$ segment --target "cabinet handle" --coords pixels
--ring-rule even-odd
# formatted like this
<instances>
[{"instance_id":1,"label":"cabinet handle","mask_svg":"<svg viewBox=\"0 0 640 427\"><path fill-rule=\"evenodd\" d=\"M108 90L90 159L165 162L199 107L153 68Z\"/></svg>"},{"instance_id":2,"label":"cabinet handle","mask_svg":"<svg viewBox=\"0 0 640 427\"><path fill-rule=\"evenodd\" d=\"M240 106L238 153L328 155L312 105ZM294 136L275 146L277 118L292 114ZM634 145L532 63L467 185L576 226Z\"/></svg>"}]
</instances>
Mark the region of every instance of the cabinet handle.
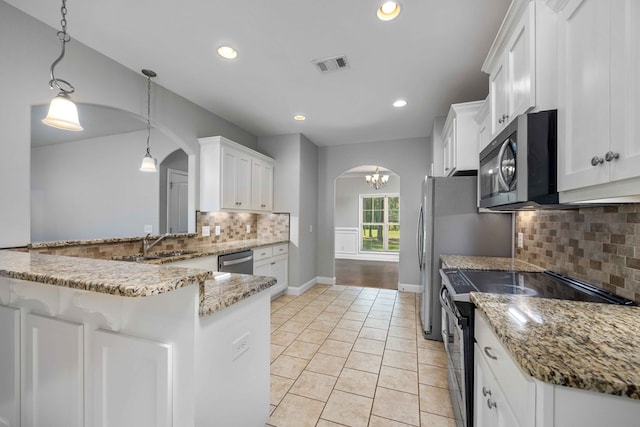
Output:
<instances>
[{"instance_id":1,"label":"cabinet handle","mask_svg":"<svg viewBox=\"0 0 640 427\"><path fill-rule=\"evenodd\" d=\"M485 346L483 350L484 350L485 355L491 359L496 360L498 359L495 355L491 354L491 347Z\"/></svg>"},{"instance_id":2,"label":"cabinet handle","mask_svg":"<svg viewBox=\"0 0 640 427\"><path fill-rule=\"evenodd\" d=\"M271 262L270 265L274 265L277 263L275 262Z\"/></svg>"},{"instance_id":3,"label":"cabinet handle","mask_svg":"<svg viewBox=\"0 0 640 427\"><path fill-rule=\"evenodd\" d=\"M496 408L497 408L497 403L495 401L491 401L491 399L487 399L487 405L489 409Z\"/></svg>"},{"instance_id":4,"label":"cabinet handle","mask_svg":"<svg viewBox=\"0 0 640 427\"><path fill-rule=\"evenodd\" d=\"M483 396L487 397L486 396L488 395L491 396L491 391L485 387L483 386L482 390Z\"/></svg>"},{"instance_id":5,"label":"cabinet handle","mask_svg":"<svg viewBox=\"0 0 640 427\"><path fill-rule=\"evenodd\" d=\"M594 166L598 166L598 165L603 163L604 161L604 159L597 157L599 156L594 156L591 160L591 165Z\"/></svg>"},{"instance_id":6,"label":"cabinet handle","mask_svg":"<svg viewBox=\"0 0 640 427\"><path fill-rule=\"evenodd\" d=\"M605 160L608 162L619 158L619 153L615 153L611 151L610 151L605 154Z\"/></svg>"}]
</instances>

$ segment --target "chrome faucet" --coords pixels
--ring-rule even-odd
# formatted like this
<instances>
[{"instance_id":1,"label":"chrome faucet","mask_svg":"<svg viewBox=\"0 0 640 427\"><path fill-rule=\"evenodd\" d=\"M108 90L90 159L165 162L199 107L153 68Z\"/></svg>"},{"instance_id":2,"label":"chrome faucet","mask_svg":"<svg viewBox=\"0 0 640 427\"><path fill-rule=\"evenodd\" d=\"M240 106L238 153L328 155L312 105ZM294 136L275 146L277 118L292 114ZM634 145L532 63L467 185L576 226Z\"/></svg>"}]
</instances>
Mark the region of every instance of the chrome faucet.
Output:
<instances>
[{"instance_id":1,"label":"chrome faucet","mask_svg":"<svg viewBox=\"0 0 640 427\"><path fill-rule=\"evenodd\" d=\"M156 245L168 236L168 234L163 235L154 241L150 243L149 240L150 235L151 237L151 233L148 233L143 239L143 257L144 257L148 256L148 252L152 247Z\"/></svg>"}]
</instances>

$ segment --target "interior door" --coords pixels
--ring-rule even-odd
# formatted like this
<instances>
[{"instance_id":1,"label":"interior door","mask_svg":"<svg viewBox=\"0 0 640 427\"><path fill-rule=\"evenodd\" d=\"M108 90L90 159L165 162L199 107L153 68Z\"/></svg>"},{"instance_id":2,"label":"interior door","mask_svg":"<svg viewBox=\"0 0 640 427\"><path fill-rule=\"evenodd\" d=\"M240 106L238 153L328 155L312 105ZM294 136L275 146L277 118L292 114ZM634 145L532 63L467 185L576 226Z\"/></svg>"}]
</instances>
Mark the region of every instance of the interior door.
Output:
<instances>
[{"instance_id":1,"label":"interior door","mask_svg":"<svg viewBox=\"0 0 640 427\"><path fill-rule=\"evenodd\" d=\"M187 202L188 198L188 174L182 171L167 169L167 189L168 193L167 200L167 223L168 227L167 232L172 233L182 233L187 232L188 228Z\"/></svg>"}]
</instances>

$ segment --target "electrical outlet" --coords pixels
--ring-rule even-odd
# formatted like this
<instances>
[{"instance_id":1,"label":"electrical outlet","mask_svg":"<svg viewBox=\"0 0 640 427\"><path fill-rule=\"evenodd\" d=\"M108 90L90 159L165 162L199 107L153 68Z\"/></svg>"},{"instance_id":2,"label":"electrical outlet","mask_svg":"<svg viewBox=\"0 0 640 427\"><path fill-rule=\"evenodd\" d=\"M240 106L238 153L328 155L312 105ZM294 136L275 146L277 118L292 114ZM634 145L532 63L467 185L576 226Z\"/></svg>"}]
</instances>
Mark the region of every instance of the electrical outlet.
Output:
<instances>
[{"instance_id":1,"label":"electrical outlet","mask_svg":"<svg viewBox=\"0 0 640 427\"><path fill-rule=\"evenodd\" d=\"M219 225L216 225L215 228L215 236L220 236L221 232L221 229Z\"/></svg>"},{"instance_id":2,"label":"electrical outlet","mask_svg":"<svg viewBox=\"0 0 640 427\"><path fill-rule=\"evenodd\" d=\"M232 342L232 360L236 359L248 350L250 346L249 345L250 332L247 332Z\"/></svg>"},{"instance_id":3,"label":"electrical outlet","mask_svg":"<svg viewBox=\"0 0 640 427\"><path fill-rule=\"evenodd\" d=\"M144 233L152 233L153 231L153 226L149 224L145 224L147 225L144 225Z\"/></svg>"},{"instance_id":4,"label":"electrical outlet","mask_svg":"<svg viewBox=\"0 0 640 427\"><path fill-rule=\"evenodd\" d=\"M251 226L252 225L248 224L246 226L246 233L251 233Z\"/></svg>"},{"instance_id":5,"label":"electrical outlet","mask_svg":"<svg viewBox=\"0 0 640 427\"><path fill-rule=\"evenodd\" d=\"M210 236L210 226L203 226L202 229L202 235L203 237L207 237Z\"/></svg>"},{"instance_id":6,"label":"electrical outlet","mask_svg":"<svg viewBox=\"0 0 640 427\"><path fill-rule=\"evenodd\" d=\"M522 249L523 247L523 233L521 232L520 231L517 235L517 244L518 248Z\"/></svg>"},{"instance_id":7,"label":"electrical outlet","mask_svg":"<svg viewBox=\"0 0 640 427\"><path fill-rule=\"evenodd\" d=\"M309 225L309 233L313 233L313 225Z\"/></svg>"}]
</instances>

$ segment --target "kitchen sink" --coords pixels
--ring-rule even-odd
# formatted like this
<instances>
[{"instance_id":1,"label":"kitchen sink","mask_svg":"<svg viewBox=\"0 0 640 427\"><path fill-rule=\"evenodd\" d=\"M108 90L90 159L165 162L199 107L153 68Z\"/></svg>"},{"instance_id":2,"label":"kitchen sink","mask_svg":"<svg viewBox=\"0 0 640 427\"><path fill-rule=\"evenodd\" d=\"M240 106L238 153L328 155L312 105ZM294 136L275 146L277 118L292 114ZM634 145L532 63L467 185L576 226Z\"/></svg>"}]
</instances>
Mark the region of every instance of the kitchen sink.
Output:
<instances>
[{"instance_id":1,"label":"kitchen sink","mask_svg":"<svg viewBox=\"0 0 640 427\"><path fill-rule=\"evenodd\" d=\"M162 259L166 258L175 257L192 254L196 251L171 251L173 252L158 253L151 255L144 256L140 255L128 256L116 259L120 261L135 262L142 262L146 261Z\"/></svg>"}]
</instances>

